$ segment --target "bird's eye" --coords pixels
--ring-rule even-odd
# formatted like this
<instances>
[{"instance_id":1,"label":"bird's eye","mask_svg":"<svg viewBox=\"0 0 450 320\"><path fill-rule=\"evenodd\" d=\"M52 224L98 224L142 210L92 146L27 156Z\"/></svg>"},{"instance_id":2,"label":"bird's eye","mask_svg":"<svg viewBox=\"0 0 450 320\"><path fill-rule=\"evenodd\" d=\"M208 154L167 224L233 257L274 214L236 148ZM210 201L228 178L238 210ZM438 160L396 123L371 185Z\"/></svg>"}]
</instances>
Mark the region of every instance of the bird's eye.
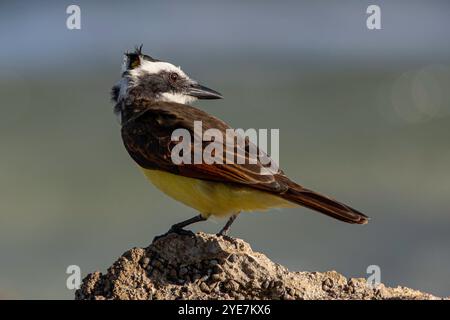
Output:
<instances>
[{"instance_id":1,"label":"bird's eye","mask_svg":"<svg viewBox=\"0 0 450 320\"><path fill-rule=\"evenodd\" d=\"M176 82L178 80L179 76L177 73L173 72L174 73L171 73L169 77L170 77L170 79L172 82Z\"/></svg>"}]
</instances>

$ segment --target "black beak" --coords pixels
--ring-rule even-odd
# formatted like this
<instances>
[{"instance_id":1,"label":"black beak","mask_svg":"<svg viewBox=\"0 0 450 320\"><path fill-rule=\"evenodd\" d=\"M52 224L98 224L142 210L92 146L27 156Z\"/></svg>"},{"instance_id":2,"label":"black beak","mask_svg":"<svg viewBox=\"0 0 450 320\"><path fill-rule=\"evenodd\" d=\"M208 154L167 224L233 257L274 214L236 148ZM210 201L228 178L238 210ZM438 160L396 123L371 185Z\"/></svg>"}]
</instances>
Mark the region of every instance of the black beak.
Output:
<instances>
[{"instance_id":1,"label":"black beak","mask_svg":"<svg viewBox=\"0 0 450 320\"><path fill-rule=\"evenodd\" d=\"M208 88L197 83L194 83L189 87L188 92L189 95L195 97L199 99L222 99L223 97L220 93L214 90Z\"/></svg>"}]
</instances>

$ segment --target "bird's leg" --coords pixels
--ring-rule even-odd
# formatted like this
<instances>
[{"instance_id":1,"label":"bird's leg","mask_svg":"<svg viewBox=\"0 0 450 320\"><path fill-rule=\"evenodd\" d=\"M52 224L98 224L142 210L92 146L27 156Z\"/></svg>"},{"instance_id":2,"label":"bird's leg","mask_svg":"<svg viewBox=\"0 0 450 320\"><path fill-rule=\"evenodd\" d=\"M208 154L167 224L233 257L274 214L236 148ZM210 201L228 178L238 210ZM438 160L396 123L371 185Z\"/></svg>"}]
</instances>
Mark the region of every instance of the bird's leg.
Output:
<instances>
[{"instance_id":1,"label":"bird's leg","mask_svg":"<svg viewBox=\"0 0 450 320\"><path fill-rule=\"evenodd\" d=\"M204 218L200 213L199 215L181 222L175 224L170 228L169 233L171 232L178 233L181 231L182 233L186 231L183 228L194 223L204 221L208 219L206 218Z\"/></svg>"},{"instance_id":2,"label":"bird's leg","mask_svg":"<svg viewBox=\"0 0 450 320\"><path fill-rule=\"evenodd\" d=\"M162 235L158 236L155 237L153 241L154 241L171 233L175 233L181 235L186 235L193 236L194 234L192 231L183 229L185 227L194 223L204 221L208 219L204 217L200 214L199 215L181 222L172 225L168 232Z\"/></svg>"},{"instance_id":3,"label":"bird's leg","mask_svg":"<svg viewBox=\"0 0 450 320\"><path fill-rule=\"evenodd\" d=\"M232 224L235 220L239 214L239 213L232 215L227 222L223 228L221 229L217 235L220 236L227 236L227 234Z\"/></svg>"}]
</instances>

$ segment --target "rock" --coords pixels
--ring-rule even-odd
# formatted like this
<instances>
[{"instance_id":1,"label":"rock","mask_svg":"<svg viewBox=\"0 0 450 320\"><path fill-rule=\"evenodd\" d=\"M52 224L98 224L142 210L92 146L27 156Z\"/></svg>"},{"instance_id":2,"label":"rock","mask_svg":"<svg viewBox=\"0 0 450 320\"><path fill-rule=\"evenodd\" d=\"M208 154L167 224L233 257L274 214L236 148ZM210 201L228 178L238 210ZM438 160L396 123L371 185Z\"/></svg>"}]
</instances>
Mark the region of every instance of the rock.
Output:
<instances>
[{"instance_id":1,"label":"rock","mask_svg":"<svg viewBox=\"0 0 450 320\"><path fill-rule=\"evenodd\" d=\"M183 235L172 234L159 238L146 248L134 248L126 252L103 274L95 272L85 277L80 289L76 291L75 298L80 300L89 299L95 300L112 299L240 299L374 299L440 299L432 295L404 287L389 288L381 284L374 288L367 285L365 279L355 278L348 279L335 271L323 272L291 272L267 258L264 254L252 251L250 245L239 239L228 239L198 232L194 237Z\"/></svg>"}]
</instances>

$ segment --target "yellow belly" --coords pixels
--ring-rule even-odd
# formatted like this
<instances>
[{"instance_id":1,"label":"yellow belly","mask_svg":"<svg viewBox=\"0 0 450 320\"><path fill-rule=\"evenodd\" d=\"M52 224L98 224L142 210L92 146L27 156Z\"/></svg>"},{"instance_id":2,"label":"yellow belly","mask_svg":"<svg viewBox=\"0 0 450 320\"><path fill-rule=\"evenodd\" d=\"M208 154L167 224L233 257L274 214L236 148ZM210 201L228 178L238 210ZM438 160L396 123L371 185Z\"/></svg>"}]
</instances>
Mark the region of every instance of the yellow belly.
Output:
<instances>
[{"instance_id":1,"label":"yellow belly","mask_svg":"<svg viewBox=\"0 0 450 320\"><path fill-rule=\"evenodd\" d=\"M150 170L141 168L148 179L159 189L169 196L182 203L199 211L205 217L212 215L221 217L228 216L243 211L247 211L266 210L270 208L280 208L295 207L297 205L274 195L254 189L246 187L241 187L224 183L201 180L177 175L158 170Z\"/></svg>"}]
</instances>

